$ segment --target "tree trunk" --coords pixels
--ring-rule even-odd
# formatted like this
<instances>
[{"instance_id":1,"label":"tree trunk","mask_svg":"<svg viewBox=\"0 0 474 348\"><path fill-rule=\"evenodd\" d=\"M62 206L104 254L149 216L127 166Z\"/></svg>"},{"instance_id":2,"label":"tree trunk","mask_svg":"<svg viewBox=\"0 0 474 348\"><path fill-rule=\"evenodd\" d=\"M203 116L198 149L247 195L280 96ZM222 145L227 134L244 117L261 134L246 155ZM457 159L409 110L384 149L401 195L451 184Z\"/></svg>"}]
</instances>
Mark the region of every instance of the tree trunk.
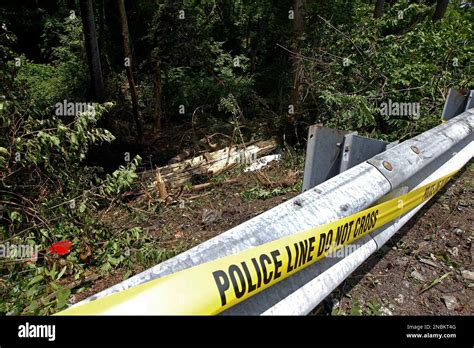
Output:
<instances>
[{"instance_id":1,"label":"tree trunk","mask_svg":"<svg viewBox=\"0 0 474 348\"><path fill-rule=\"evenodd\" d=\"M383 14L383 11L385 0L377 0L376 3L374 13L374 18L381 18Z\"/></svg>"},{"instance_id":2,"label":"tree trunk","mask_svg":"<svg viewBox=\"0 0 474 348\"><path fill-rule=\"evenodd\" d=\"M104 50L104 46L105 26L105 0L101 0L99 3L99 27L98 31L99 37L99 50L103 55Z\"/></svg>"},{"instance_id":3,"label":"tree trunk","mask_svg":"<svg viewBox=\"0 0 474 348\"><path fill-rule=\"evenodd\" d=\"M156 135L161 129L162 104L161 103L162 93L161 70L161 63L160 58L158 54L156 54L155 60L154 83L154 120L153 131Z\"/></svg>"},{"instance_id":4,"label":"tree trunk","mask_svg":"<svg viewBox=\"0 0 474 348\"><path fill-rule=\"evenodd\" d=\"M138 96L134 80L132 66L132 56L130 44L130 37L128 28L128 24L125 7L124 0L117 0L122 30L124 53L125 60L129 59L128 60L128 64L124 62L126 70L132 102L132 106L134 118L137 130L138 136L140 143L143 139L143 122L141 118L138 102Z\"/></svg>"},{"instance_id":5,"label":"tree trunk","mask_svg":"<svg viewBox=\"0 0 474 348\"><path fill-rule=\"evenodd\" d=\"M302 60L301 56L302 36L304 30L304 26L302 13L304 0L294 0L294 8L293 31L294 42L293 47L293 56L292 89L290 101L293 109L293 114L290 114L290 123L294 124L300 111L300 90L303 68Z\"/></svg>"},{"instance_id":6,"label":"tree trunk","mask_svg":"<svg viewBox=\"0 0 474 348\"><path fill-rule=\"evenodd\" d=\"M92 0L80 0L80 6L86 50L90 74L93 100L102 103L104 100L104 87L101 64L95 26L94 14Z\"/></svg>"},{"instance_id":7,"label":"tree trunk","mask_svg":"<svg viewBox=\"0 0 474 348\"><path fill-rule=\"evenodd\" d=\"M435 22L442 19L445 13L449 3L449 0L438 0L437 3L435 11L432 18L433 22Z\"/></svg>"}]
</instances>

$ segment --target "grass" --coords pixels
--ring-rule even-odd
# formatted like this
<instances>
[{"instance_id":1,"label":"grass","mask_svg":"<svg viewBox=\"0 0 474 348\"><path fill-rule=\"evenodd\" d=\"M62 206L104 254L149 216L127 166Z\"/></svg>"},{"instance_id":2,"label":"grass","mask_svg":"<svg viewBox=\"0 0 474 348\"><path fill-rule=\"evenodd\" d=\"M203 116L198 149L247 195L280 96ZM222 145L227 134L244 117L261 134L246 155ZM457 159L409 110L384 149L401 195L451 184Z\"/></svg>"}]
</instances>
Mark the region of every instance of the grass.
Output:
<instances>
[{"instance_id":1,"label":"grass","mask_svg":"<svg viewBox=\"0 0 474 348\"><path fill-rule=\"evenodd\" d=\"M240 193L240 197L246 202L256 200L264 200L269 198L286 194L286 193L295 191L294 187L282 188L278 187L269 189L257 186L251 188Z\"/></svg>"}]
</instances>

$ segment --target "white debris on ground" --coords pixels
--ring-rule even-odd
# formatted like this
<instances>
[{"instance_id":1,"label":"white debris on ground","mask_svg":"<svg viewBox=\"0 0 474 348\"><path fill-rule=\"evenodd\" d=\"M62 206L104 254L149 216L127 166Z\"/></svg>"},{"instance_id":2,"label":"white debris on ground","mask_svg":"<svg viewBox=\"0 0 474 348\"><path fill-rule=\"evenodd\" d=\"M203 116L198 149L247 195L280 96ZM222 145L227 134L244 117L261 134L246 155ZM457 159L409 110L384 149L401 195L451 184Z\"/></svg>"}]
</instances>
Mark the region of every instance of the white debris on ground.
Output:
<instances>
[{"instance_id":1,"label":"white debris on ground","mask_svg":"<svg viewBox=\"0 0 474 348\"><path fill-rule=\"evenodd\" d=\"M243 170L245 171L243 172L250 172L259 170L267 165L271 162L275 160L277 161L281 159L281 154L277 154L273 155L270 155L264 156L258 159L249 166Z\"/></svg>"},{"instance_id":2,"label":"white debris on ground","mask_svg":"<svg viewBox=\"0 0 474 348\"><path fill-rule=\"evenodd\" d=\"M393 316L393 312L389 309L385 307L382 306L380 309L380 313L381 311L382 315L387 316Z\"/></svg>"},{"instance_id":3,"label":"white debris on ground","mask_svg":"<svg viewBox=\"0 0 474 348\"><path fill-rule=\"evenodd\" d=\"M422 274L416 270L414 270L411 274L411 275L413 278L418 280L422 282L425 282L426 280Z\"/></svg>"},{"instance_id":4,"label":"white debris on ground","mask_svg":"<svg viewBox=\"0 0 474 348\"><path fill-rule=\"evenodd\" d=\"M459 305L457 300L454 296L450 295L445 295L441 297L445 304L448 310L453 310L457 309Z\"/></svg>"},{"instance_id":5,"label":"white debris on ground","mask_svg":"<svg viewBox=\"0 0 474 348\"><path fill-rule=\"evenodd\" d=\"M474 272L467 270L463 270L461 273L463 278L467 280L474 281Z\"/></svg>"}]
</instances>

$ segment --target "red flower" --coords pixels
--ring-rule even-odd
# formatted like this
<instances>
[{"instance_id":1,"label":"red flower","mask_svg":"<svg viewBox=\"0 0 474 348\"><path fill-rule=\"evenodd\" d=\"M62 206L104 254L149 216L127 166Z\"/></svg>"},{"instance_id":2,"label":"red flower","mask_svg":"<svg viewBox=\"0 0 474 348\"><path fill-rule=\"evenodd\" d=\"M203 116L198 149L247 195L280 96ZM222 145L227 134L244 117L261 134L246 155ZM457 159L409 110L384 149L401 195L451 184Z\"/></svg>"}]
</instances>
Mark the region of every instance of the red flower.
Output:
<instances>
[{"instance_id":1,"label":"red flower","mask_svg":"<svg viewBox=\"0 0 474 348\"><path fill-rule=\"evenodd\" d=\"M70 251L71 245L72 247L73 243L67 240L65 241L61 241L54 244L49 248L49 252L52 254L65 255L69 253Z\"/></svg>"}]
</instances>

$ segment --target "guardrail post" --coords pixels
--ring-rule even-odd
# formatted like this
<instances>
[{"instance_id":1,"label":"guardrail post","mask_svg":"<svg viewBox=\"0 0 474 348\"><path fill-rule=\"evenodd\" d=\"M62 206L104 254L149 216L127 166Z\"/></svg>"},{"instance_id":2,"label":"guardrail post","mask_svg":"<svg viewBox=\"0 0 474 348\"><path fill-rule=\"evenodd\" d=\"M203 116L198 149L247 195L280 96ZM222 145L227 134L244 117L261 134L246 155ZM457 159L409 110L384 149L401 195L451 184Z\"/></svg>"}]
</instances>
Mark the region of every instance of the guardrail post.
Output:
<instances>
[{"instance_id":1,"label":"guardrail post","mask_svg":"<svg viewBox=\"0 0 474 348\"><path fill-rule=\"evenodd\" d=\"M339 174L339 170L341 157L341 147L344 140L344 136L350 132L337 130L325 127L320 124L316 124L309 127L308 136L303 182L302 188L303 192Z\"/></svg>"},{"instance_id":2,"label":"guardrail post","mask_svg":"<svg viewBox=\"0 0 474 348\"><path fill-rule=\"evenodd\" d=\"M320 124L316 124L309 127L303 182L303 192L349 169L390 148L394 144L383 141L357 135L357 132L351 132L338 130L324 127Z\"/></svg>"},{"instance_id":3,"label":"guardrail post","mask_svg":"<svg viewBox=\"0 0 474 348\"><path fill-rule=\"evenodd\" d=\"M384 141L379 140L361 136L354 134L347 134L344 138L343 152L340 167L340 173L354 166L359 164L376 155L386 150L389 143Z\"/></svg>"},{"instance_id":4,"label":"guardrail post","mask_svg":"<svg viewBox=\"0 0 474 348\"><path fill-rule=\"evenodd\" d=\"M466 95L460 91L450 87L445 103L442 114L442 119L446 121L451 119L456 116L468 110L469 109L474 107L474 99L473 97L474 91L472 90Z\"/></svg>"}]
</instances>

